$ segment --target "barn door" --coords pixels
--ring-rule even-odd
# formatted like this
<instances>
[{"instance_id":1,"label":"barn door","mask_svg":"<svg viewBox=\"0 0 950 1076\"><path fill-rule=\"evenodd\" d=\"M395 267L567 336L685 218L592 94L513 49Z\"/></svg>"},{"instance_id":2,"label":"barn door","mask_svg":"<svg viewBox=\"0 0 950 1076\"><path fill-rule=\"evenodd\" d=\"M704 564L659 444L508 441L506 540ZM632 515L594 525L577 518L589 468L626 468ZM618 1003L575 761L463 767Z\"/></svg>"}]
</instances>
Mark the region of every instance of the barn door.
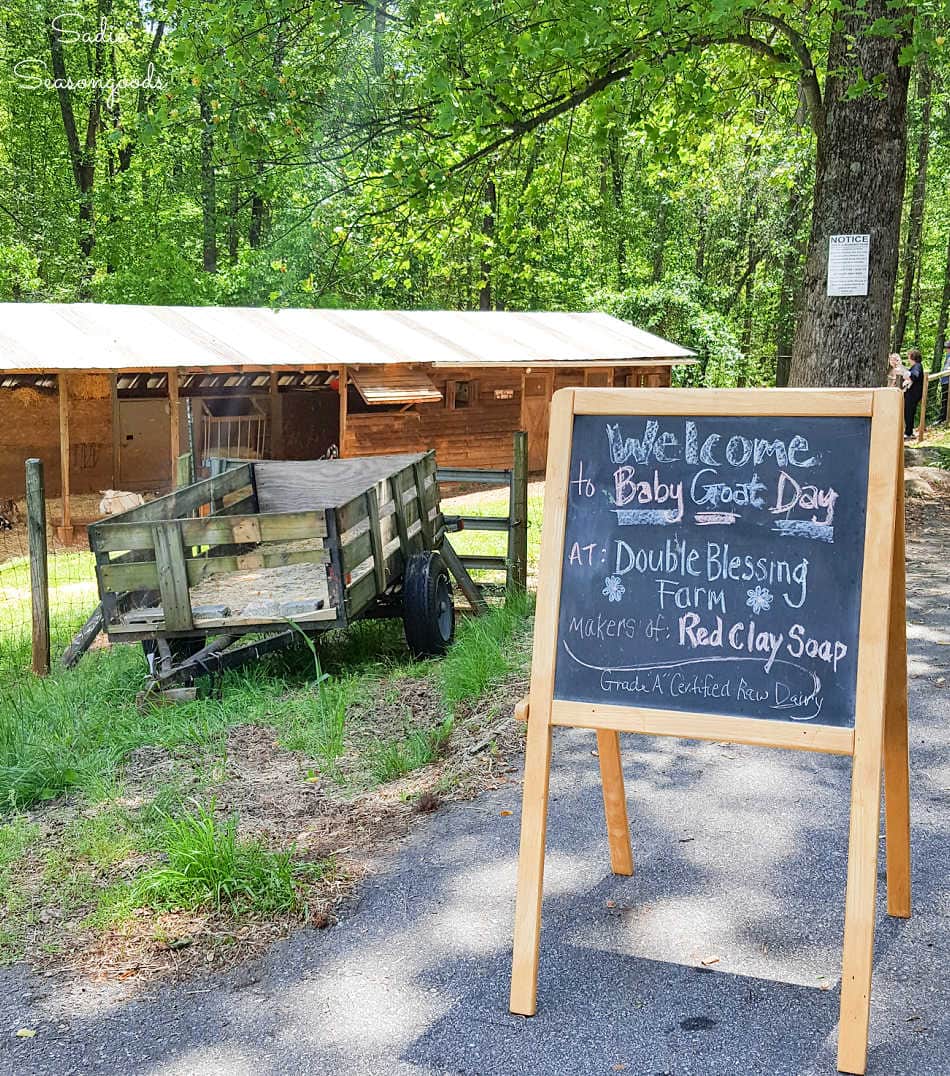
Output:
<instances>
[{"instance_id":1,"label":"barn door","mask_svg":"<svg viewBox=\"0 0 950 1076\"><path fill-rule=\"evenodd\" d=\"M148 399L122 399L118 400L119 430L117 487L121 490L134 490L156 489L168 485L172 477L169 442L169 401L158 398ZM184 403L180 402L179 431L187 431L187 421L184 411Z\"/></svg>"},{"instance_id":2,"label":"barn door","mask_svg":"<svg viewBox=\"0 0 950 1076\"><path fill-rule=\"evenodd\" d=\"M542 372L525 375L522 402L522 425L528 436L528 470L535 472L545 470L548 442L549 404L553 388L553 374L549 372Z\"/></svg>"}]
</instances>

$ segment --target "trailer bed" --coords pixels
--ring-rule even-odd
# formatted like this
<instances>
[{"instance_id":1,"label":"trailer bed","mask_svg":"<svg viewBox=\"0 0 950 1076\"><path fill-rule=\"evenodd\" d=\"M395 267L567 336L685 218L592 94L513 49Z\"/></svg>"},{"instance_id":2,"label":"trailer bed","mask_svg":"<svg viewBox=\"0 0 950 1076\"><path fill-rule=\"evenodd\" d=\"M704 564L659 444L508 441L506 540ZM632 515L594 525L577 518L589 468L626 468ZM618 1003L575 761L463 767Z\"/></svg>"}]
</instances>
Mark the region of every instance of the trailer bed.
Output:
<instances>
[{"instance_id":1,"label":"trailer bed","mask_svg":"<svg viewBox=\"0 0 950 1076\"><path fill-rule=\"evenodd\" d=\"M397 592L406 558L414 551L438 548L444 535L433 453L322 461L230 461L222 473L89 527L90 543L95 554L105 629L116 641L270 632L293 625L312 631L344 626Z\"/></svg>"}]
</instances>

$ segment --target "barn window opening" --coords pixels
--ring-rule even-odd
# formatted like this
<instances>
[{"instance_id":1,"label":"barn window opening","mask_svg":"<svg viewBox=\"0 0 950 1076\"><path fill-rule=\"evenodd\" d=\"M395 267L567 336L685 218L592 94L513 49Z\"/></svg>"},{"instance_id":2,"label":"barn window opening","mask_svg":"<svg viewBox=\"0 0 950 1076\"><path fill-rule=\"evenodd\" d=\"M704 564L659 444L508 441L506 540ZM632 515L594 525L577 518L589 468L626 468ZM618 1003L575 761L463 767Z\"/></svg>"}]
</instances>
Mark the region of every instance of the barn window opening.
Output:
<instances>
[{"instance_id":1,"label":"barn window opening","mask_svg":"<svg viewBox=\"0 0 950 1076\"><path fill-rule=\"evenodd\" d=\"M446 407L451 410L472 408L478 400L478 382L473 380L454 380L446 383L445 399Z\"/></svg>"}]
</instances>

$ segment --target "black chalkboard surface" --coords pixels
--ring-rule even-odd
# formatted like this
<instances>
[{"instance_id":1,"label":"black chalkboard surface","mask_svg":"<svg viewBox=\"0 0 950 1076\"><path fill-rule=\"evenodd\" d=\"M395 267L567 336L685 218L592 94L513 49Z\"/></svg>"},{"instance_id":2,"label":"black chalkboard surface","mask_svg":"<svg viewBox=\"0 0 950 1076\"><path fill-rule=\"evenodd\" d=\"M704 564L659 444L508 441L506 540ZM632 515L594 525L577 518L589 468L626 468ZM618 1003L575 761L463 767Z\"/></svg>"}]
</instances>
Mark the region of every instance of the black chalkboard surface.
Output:
<instances>
[{"instance_id":1,"label":"black chalkboard surface","mask_svg":"<svg viewBox=\"0 0 950 1076\"><path fill-rule=\"evenodd\" d=\"M574 415L554 690L555 699L852 727L854 716L869 451L870 419L847 417L671 417Z\"/></svg>"}]
</instances>

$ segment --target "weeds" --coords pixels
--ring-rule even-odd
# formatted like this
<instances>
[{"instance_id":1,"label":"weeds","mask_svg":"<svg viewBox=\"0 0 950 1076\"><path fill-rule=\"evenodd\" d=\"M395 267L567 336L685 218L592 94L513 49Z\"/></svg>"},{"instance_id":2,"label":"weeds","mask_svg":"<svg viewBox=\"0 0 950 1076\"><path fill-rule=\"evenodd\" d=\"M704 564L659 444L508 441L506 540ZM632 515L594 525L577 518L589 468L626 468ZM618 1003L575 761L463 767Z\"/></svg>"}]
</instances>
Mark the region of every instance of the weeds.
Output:
<instances>
[{"instance_id":1,"label":"weeds","mask_svg":"<svg viewBox=\"0 0 950 1076\"><path fill-rule=\"evenodd\" d=\"M262 915L299 911L304 902L299 869L295 868L290 853L270 851L258 841L238 839L236 816L220 822L215 819L213 804L175 818L166 815L159 845L166 862L142 873L130 885L126 903L129 908L146 907L159 911L211 909ZM306 873L319 876L323 869L322 865L311 865Z\"/></svg>"},{"instance_id":2,"label":"weeds","mask_svg":"<svg viewBox=\"0 0 950 1076\"><path fill-rule=\"evenodd\" d=\"M454 644L441 666L440 673L442 695L450 714L461 702L481 696L489 687L503 679L512 668L507 644L516 630L523 627L532 607L532 599L526 594L516 593L509 596L505 605L494 608L485 616L468 620L459 626Z\"/></svg>"},{"instance_id":3,"label":"weeds","mask_svg":"<svg viewBox=\"0 0 950 1076\"><path fill-rule=\"evenodd\" d=\"M433 729L425 730L410 730L404 738L379 745L371 752L371 773L378 782L390 781L430 763L438 757L451 734L453 723L452 717L448 717Z\"/></svg>"}]
</instances>

